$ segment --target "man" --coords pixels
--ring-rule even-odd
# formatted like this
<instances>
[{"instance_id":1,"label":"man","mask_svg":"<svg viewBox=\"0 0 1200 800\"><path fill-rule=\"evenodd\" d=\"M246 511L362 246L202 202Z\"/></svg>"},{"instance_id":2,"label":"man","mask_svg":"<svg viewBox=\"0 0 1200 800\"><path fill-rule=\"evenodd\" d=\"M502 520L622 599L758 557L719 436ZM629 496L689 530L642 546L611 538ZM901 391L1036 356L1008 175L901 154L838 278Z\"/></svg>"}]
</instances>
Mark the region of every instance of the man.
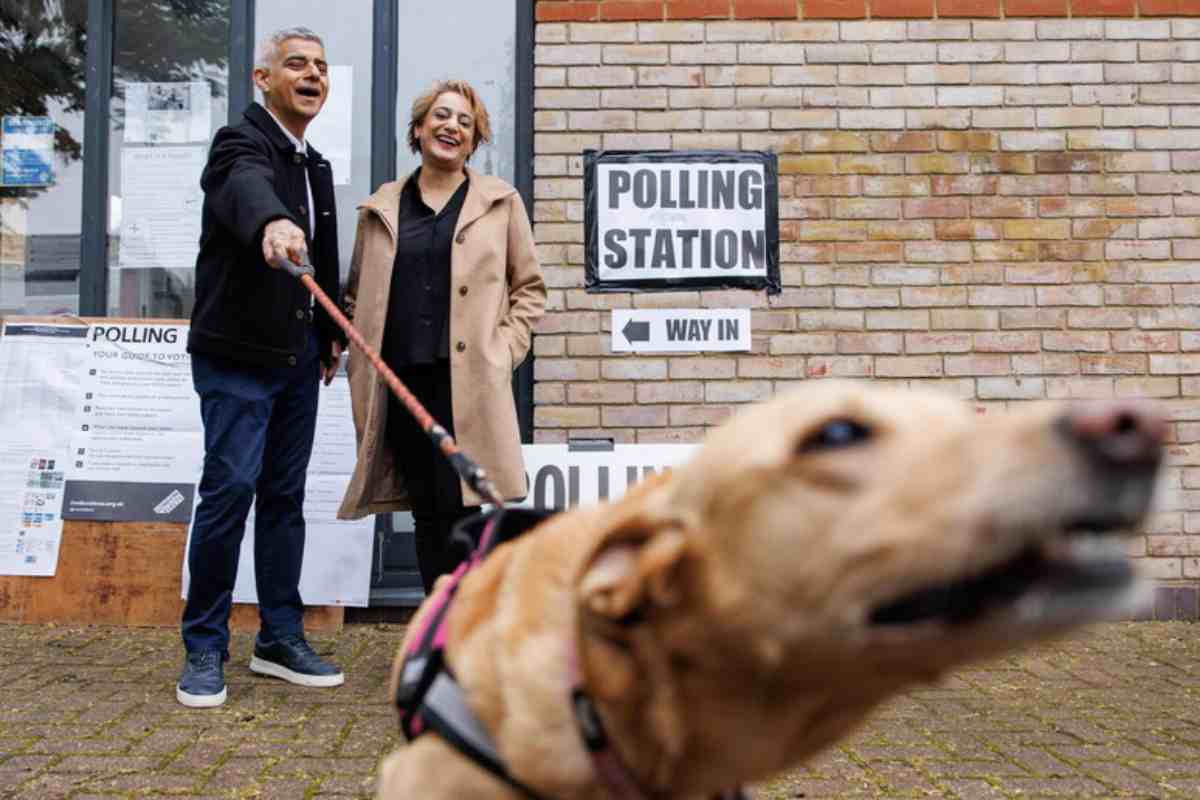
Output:
<instances>
[{"instance_id":1,"label":"man","mask_svg":"<svg viewBox=\"0 0 1200 800\"><path fill-rule=\"evenodd\" d=\"M228 622L241 542L251 501L256 500L255 563L261 625L249 668L305 686L338 686L345 680L341 670L318 656L305 640L299 582L305 535L302 511L306 471L313 444L320 378L331 381L346 339L321 308L315 308L302 284L278 266L286 259L299 264L310 256L321 288L336 299L340 271L331 165L303 141L305 131L325 103L329 86L322 39L307 28L291 28L274 33L259 48L253 75L265 105L251 104L240 123L219 130L200 181L205 193L195 302L188 345L204 425L205 461L188 557L191 580L181 628L187 655L176 698L187 707L219 707L226 698L223 663L228 659Z\"/></svg>"}]
</instances>

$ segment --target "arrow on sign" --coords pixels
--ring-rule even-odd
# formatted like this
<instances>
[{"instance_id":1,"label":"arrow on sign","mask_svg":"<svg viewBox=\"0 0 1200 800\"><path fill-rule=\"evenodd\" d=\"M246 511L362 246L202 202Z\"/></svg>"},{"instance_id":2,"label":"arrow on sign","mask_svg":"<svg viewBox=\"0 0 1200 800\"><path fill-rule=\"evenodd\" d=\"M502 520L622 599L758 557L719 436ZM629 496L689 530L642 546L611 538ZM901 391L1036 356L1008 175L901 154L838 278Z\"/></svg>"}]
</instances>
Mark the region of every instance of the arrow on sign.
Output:
<instances>
[{"instance_id":1,"label":"arrow on sign","mask_svg":"<svg viewBox=\"0 0 1200 800\"><path fill-rule=\"evenodd\" d=\"M629 343L632 344L636 342L648 342L650 339L650 321L645 321L637 322L630 319L623 328L622 332Z\"/></svg>"}]
</instances>

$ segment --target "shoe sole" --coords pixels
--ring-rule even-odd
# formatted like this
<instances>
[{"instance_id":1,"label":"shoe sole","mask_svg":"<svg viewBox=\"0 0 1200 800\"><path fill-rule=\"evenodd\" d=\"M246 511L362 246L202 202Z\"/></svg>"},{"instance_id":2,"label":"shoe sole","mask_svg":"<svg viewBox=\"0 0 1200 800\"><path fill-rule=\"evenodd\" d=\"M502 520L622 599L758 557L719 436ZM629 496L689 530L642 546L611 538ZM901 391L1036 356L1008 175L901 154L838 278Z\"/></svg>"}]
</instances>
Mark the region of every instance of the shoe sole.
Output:
<instances>
[{"instance_id":1,"label":"shoe sole","mask_svg":"<svg viewBox=\"0 0 1200 800\"><path fill-rule=\"evenodd\" d=\"M178 702L183 705L190 708L208 708L217 707L225 703L227 695L227 691L224 687L219 693L210 695L199 695L189 694L177 686L176 695Z\"/></svg>"},{"instance_id":2,"label":"shoe sole","mask_svg":"<svg viewBox=\"0 0 1200 800\"><path fill-rule=\"evenodd\" d=\"M253 656L249 666L251 671L259 674L278 678L297 685L309 687L323 688L339 686L344 683L344 673L340 672L332 675L309 675L293 671L277 663L268 661L257 656Z\"/></svg>"}]
</instances>

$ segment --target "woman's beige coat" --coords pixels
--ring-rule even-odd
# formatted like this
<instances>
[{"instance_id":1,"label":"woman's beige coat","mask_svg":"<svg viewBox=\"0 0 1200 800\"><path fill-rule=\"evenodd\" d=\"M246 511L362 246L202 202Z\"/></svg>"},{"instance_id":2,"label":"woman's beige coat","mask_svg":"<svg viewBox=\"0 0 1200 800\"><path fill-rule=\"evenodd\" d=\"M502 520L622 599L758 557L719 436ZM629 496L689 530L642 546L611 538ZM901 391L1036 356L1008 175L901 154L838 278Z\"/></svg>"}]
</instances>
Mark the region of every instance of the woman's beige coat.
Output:
<instances>
[{"instance_id":1,"label":"woman's beige coat","mask_svg":"<svg viewBox=\"0 0 1200 800\"><path fill-rule=\"evenodd\" d=\"M528 492L511 380L513 372L530 350L532 326L544 310L546 292L528 216L519 193L505 181L467 169L469 187L457 224L451 255L450 368L455 438L464 452L484 467L504 499L521 498ZM402 478L386 440L388 386L362 353L352 349L347 366L358 449L356 466L338 515L351 520L368 514L411 509ZM396 226L400 193L406 180L387 183L360 206L357 233L345 300L347 313L372 349L379 351L385 329L396 247ZM464 484L463 494L466 505L477 505L481 499Z\"/></svg>"}]
</instances>

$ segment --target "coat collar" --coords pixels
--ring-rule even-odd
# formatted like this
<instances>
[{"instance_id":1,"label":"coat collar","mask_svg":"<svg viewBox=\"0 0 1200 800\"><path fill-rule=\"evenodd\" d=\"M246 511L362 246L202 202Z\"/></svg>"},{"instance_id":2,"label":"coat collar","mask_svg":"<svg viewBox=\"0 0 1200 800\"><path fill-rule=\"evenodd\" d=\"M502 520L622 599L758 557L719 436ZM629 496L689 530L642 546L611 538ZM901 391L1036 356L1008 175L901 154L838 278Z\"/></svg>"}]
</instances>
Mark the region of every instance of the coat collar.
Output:
<instances>
[{"instance_id":1,"label":"coat collar","mask_svg":"<svg viewBox=\"0 0 1200 800\"><path fill-rule=\"evenodd\" d=\"M278 150L289 153L295 153L297 149L291 139L284 131L276 120L267 109L257 102L252 102L244 112L244 117L264 134ZM308 159L318 161L323 159L322 155L306 140Z\"/></svg>"},{"instance_id":2,"label":"coat collar","mask_svg":"<svg viewBox=\"0 0 1200 800\"><path fill-rule=\"evenodd\" d=\"M501 178L476 172L469 167L465 168L469 182L467 194L459 217L458 226L459 230L485 214L491 205L515 193L516 189ZM400 180L385 183L373 194L358 206L362 209L367 209L380 213L390 226L398 213L399 201L403 188L414 175L415 170Z\"/></svg>"}]
</instances>

